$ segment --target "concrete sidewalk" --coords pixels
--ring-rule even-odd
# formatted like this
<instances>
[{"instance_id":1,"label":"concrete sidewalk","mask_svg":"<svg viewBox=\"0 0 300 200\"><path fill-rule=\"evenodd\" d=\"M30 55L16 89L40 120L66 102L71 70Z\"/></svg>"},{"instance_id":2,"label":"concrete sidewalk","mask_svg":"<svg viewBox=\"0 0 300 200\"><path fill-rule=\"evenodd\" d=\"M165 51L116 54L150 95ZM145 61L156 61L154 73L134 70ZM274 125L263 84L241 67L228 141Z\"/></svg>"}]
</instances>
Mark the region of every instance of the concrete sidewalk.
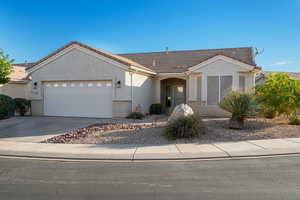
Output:
<instances>
[{"instance_id":1,"label":"concrete sidewalk","mask_svg":"<svg viewBox=\"0 0 300 200\"><path fill-rule=\"evenodd\" d=\"M227 158L247 157L266 156L294 154L300 154L300 138L289 138L285 139L280 139L258 140L235 142L230 142L207 144L181 144L159 145L111 145L77 144L56 144L34 143L22 142L0 141L0 156L6 156L34 157L41 158L70 159L87 160L127 160L131 161L136 160L169 160L192 159L204 159Z\"/></svg>"}]
</instances>

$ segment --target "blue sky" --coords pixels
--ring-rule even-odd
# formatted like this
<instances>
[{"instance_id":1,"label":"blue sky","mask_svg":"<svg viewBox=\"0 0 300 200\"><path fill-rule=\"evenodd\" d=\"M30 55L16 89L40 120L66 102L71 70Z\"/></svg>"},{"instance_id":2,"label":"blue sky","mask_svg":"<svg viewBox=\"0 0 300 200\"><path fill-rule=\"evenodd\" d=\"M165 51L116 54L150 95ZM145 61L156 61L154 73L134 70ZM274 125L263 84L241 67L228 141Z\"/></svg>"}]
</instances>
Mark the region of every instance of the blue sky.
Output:
<instances>
[{"instance_id":1,"label":"blue sky","mask_svg":"<svg viewBox=\"0 0 300 200\"><path fill-rule=\"evenodd\" d=\"M108 1L78 0L68 1L58 0L44 1L0 1L0 48L15 58L16 62L33 61L40 59L70 41L79 41L100 49L104 49L113 53L145 52L150 51L163 51L167 45L170 50L183 50L251 46L264 49L264 53L256 57L256 61L258 65L269 71L300 71L300 0L274 0L270 1L266 0L237 1L225 0L211 1L189 0L146 0Z\"/></svg>"}]
</instances>

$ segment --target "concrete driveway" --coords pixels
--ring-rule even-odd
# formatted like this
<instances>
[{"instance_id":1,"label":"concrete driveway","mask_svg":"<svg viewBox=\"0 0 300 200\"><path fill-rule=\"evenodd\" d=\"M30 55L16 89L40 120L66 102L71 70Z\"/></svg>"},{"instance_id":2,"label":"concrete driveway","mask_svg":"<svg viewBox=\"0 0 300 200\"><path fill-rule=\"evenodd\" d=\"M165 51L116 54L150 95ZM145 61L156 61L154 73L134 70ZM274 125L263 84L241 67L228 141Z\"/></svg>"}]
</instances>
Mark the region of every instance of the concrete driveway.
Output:
<instances>
[{"instance_id":1,"label":"concrete driveway","mask_svg":"<svg viewBox=\"0 0 300 200\"><path fill-rule=\"evenodd\" d=\"M39 142L51 137L68 132L68 131L82 127L87 126L91 124L105 122L110 119L85 118L81 118L51 117L15 117L9 119L0 121L0 140L5 140L25 142Z\"/></svg>"}]
</instances>

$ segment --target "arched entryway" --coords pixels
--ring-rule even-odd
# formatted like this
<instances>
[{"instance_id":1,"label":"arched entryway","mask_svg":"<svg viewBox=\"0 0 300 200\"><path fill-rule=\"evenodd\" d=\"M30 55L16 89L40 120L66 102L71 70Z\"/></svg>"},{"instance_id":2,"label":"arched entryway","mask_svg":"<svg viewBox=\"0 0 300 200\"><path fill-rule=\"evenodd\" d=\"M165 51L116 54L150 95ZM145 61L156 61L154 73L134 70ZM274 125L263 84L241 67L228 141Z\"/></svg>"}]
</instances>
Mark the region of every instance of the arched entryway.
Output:
<instances>
[{"instance_id":1,"label":"arched entryway","mask_svg":"<svg viewBox=\"0 0 300 200\"><path fill-rule=\"evenodd\" d=\"M167 112L171 110L177 105L184 103L186 103L186 80L177 78L170 78L162 80L161 81L161 101L162 107L164 112Z\"/></svg>"}]
</instances>

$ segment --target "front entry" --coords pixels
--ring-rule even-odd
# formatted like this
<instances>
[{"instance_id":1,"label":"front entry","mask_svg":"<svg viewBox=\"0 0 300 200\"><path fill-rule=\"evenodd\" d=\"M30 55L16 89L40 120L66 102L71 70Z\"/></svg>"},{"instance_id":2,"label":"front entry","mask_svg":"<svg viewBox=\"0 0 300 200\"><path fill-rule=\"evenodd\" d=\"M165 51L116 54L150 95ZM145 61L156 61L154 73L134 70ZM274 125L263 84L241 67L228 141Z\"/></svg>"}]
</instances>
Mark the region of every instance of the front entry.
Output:
<instances>
[{"instance_id":1,"label":"front entry","mask_svg":"<svg viewBox=\"0 0 300 200\"><path fill-rule=\"evenodd\" d=\"M173 78L171 79L166 79L161 81L161 95L162 99L161 100L164 111L167 112L171 111L174 107L178 105L186 102L186 87L185 80Z\"/></svg>"},{"instance_id":2,"label":"front entry","mask_svg":"<svg viewBox=\"0 0 300 200\"><path fill-rule=\"evenodd\" d=\"M180 104L185 103L184 85L175 85L173 86L167 86L166 101L166 106L170 108L176 107L175 106Z\"/></svg>"}]
</instances>

